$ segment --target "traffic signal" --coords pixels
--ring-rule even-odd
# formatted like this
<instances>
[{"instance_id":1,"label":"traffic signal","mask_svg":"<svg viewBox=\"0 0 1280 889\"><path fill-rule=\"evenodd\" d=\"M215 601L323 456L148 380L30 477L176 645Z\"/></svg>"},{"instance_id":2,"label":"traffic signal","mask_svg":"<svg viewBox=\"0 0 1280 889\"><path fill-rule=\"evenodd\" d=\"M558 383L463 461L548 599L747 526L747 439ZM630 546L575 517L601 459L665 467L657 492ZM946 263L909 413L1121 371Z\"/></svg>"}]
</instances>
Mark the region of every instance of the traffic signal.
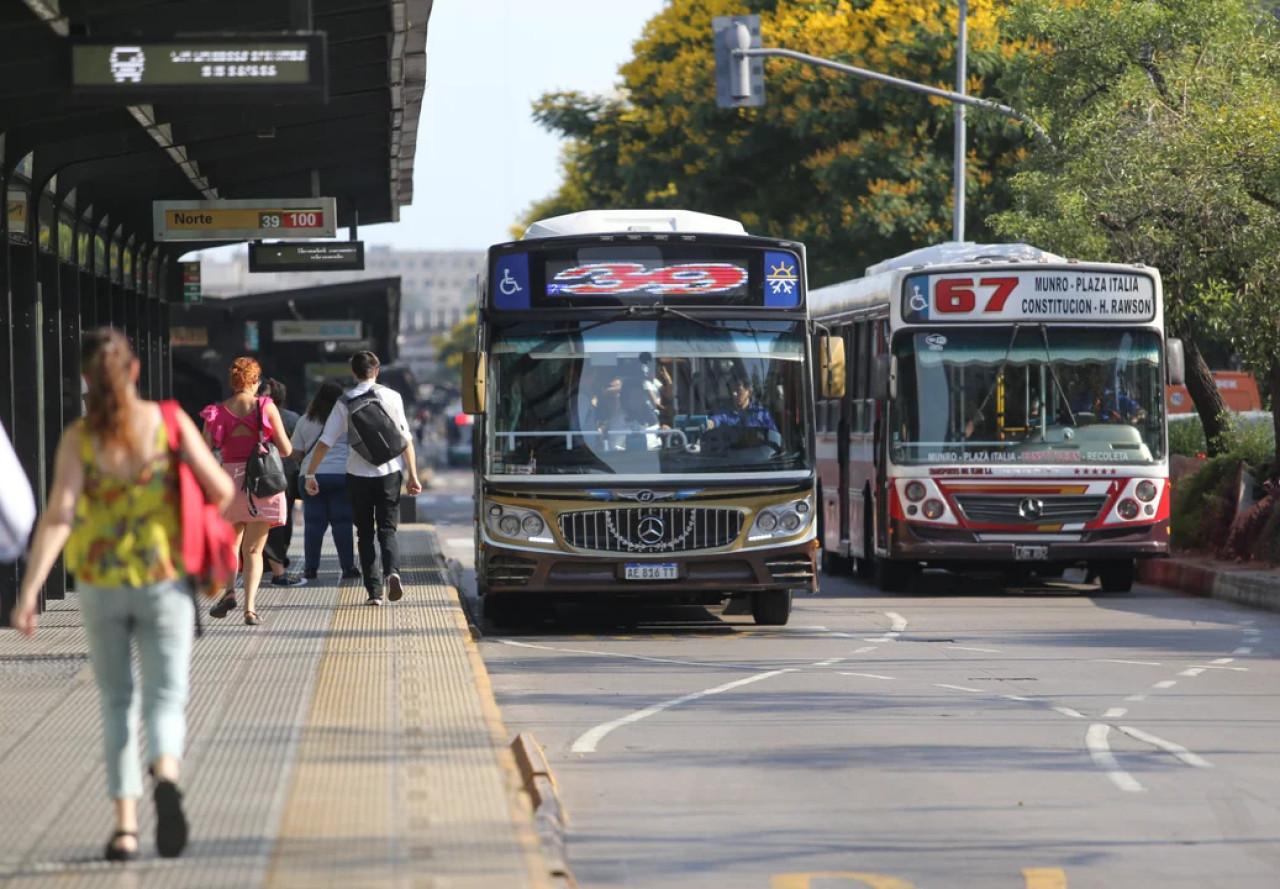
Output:
<instances>
[{"instance_id":1,"label":"traffic signal","mask_svg":"<svg viewBox=\"0 0 1280 889\"><path fill-rule=\"evenodd\" d=\"M755 107L765 105L764 78L764 61L762 57L733 57L734 49L757 49L762 47L760 15L739 15L735 16L720 16L713 19L714 48L717 101L718 107Z\"/></svg>"}]
</instances>

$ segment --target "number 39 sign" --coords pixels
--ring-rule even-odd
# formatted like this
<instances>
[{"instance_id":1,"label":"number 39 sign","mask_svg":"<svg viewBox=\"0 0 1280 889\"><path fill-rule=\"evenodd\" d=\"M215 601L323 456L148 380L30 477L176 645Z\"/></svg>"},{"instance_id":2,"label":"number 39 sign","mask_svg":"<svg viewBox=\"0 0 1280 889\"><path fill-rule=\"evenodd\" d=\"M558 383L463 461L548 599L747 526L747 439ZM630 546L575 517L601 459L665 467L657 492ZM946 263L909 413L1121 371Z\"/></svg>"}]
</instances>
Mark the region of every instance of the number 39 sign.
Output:
<instances>
[{"instance_id":1,"label":"number 39 sign","mask_svg":"<svg viewBox=\"0 0 1280 889\"><path fill-rule=\"evenodd\" d=\"M689 263L653 268L639 263L616 262L583 264L560 271L547 283L547 294L600 295L647 293L658 295L693 295L724 293L747 284L748 274L746 268L730 263Z\"/></svg>"}]
</instances>

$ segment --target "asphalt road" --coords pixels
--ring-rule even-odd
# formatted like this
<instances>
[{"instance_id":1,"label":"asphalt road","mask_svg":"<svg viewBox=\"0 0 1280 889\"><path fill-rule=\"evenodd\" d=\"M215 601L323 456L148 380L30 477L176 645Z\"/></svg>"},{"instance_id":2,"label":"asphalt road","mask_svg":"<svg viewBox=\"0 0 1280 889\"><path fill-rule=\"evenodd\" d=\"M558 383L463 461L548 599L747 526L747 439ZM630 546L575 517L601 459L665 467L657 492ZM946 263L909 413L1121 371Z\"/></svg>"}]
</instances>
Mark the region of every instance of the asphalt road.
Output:
<instances>
[{"instance_id":1,"label":"asphalt road","mask_svg":"<svg viewBox=\"0 0 1280 889\"><path fill-rule=\"evenodd\" d=\"M797 600L790 625L756 629L748 617L687 608L617 614L576 610L562 612L560 620L515 634L489 628L480 643L509 732L532 732L545 748L570 819L569 857L580 886L758 889L945 889L1010 887L1092 889L1272 889L1280 884L1280 664L1280 616L1139 587L1132 594L1107 596L1086 587L1003 588L996 581L928 574L909 594L888 596L849 578L824 577L821 594ZM469 579L471 512L451 518L442 499L433 512L443 546Z\"/></svg>"}]
</instances>

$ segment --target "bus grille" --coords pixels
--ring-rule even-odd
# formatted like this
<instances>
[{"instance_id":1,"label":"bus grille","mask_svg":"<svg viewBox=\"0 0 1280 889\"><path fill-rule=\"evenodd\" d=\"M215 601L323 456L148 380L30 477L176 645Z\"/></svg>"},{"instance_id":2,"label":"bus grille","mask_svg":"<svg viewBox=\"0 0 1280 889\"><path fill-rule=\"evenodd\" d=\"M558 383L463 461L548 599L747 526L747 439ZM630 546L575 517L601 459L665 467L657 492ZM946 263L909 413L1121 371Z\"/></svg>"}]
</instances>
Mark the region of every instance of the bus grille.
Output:
<instances>
[{"instance_id":1,"label":"bus grille","mask_svg":"<svg viewBox=\"0 0 1280 889\"><path fill-rule=\"evenodd\" d=\"M604 552L637 553L685 552L729 546L742 531L743 514L735 509L699 507L643 507L630 509L618 508L564 513L559 516L558 522L562 536L569 545L577 548Z\"/></svg>"},{"instance_id":2,"label":"bus grille","mask_svg":"<svg viewBox=\"0 0 1280 889\"><path fill-rule=\"evenodd\" d=\"M1106 504L1106 495L1073 496L1067 495L1009 495L957 494L954 498L966 518L974 522L987 523L1040 525L1047 524L1086 523L1096 519ZM1042 506L1038 515L1023 516L1020 512L1020 504L1028 500L1038 501Z\"/></svg>"}]
</instances>

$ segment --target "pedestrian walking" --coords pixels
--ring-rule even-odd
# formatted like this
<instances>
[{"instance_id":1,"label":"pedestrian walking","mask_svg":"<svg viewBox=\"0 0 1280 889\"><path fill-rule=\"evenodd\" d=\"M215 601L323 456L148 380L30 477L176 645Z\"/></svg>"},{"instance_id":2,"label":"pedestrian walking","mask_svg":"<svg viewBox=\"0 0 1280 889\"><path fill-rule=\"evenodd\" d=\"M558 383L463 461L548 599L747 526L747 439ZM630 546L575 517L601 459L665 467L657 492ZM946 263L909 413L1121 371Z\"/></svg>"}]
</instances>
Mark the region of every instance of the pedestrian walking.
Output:
<instances>
[{"instance_id":1,"label":"pedestrian walking","mask_svg":"<svg viewBox=\"0 0 1280 889\"><path fill-rule=\"evenodd\" d=\"M36 517L36 507L32 489L4 428L0 424L0 477L6 481L0 492L0 562L13 562L25 552Z\"/></svg>"},{"instance_id":2,"label":"pedestrian walking","mask_svg":"<svg viewBox=\"0 0 1280 889\"><path fill-rule=\"evenodd\" d=\"M251 497L245 484L247 462L261 441L269 440L275 444L282 458L292 453L291 441L285 433L279 411L270 398L256 396L262 375L258 361L248 357L240 357L232 365L228 374L233 395L224 402L206 407L202 412L205 440L221 453L222 464L236 485L237 493L224 515L235 529L240 553L245 602L244 621L246 625L259 625L260 621L256 608L256 599L263 572L263 553L269 529L285 522L285 497L283 491L264 498ZM238 605L234 587L227 590L209 612L212 617L223 618Z\"/></svg>"},{"instance_id":3,"label":"pedestrian walking","mask_svg":"<svg viewBox=\"0 0 1280 889\"><path fill-rule=\"evenodd\" d=\"M37 526L27 570L12 617L13 626L30 638L37 628L39 591L63 547L67 568L74 573L101 710L108 795L115 802L116 826L103 855L112 862L137 858L137 800L142 794L131 648L136 643L142 678L141 710L145 717L156 815L156 843L160 856L175 857L185 849L188 828L177 783L185 739L189 661L194 629L194 598L181 563L182 530L176 465L159 405L139 398L136 387L140 366L123 334L105 327L85 335L80 359L88 387L86 418L71 423L60 440L47 507ZM178 410L181 460L189 465L210 502L228 505L235 489L189 418Z\"/></svg>"},{"instance_id":4,"label":"pedestrian walking","mask_svg":"<svg viewBox=\"0 0 1280 889\"><path fill-rule=\"evenodd\" d=\"M325 530L329 529L338 555L343 579L354 579L362 576L354 558L352 513L346 486L348 449L345 426L318 466L315 473L318 491L315 496L302 491L304 522L304 577L312 581L317 577ZM292 439L295 454L302 455L298 463L304 467L309 465L311 454L320 440L325 424L335 405L344 392L342 385L334 380L322 385L308 406L306 413L297 423Z\"/></svg>"},{"instance_id":5,"label":"pedestrian walking","mask_svg":"<svg viewBox=\"0 0 1280 889\"><path fill-rule=\"evenodd\" d=\"M294 507L299 495L300 465L298 459L302 453L294 446L294 453L283 461L287 476L288 485L285 490L285 518L284 523L269 530L264 552L264 556L271 571L271 584L278 586L297 586L306 584L306 578L287 570L291 563L288 554L292 539ZM284 430L291 440L300 417L297 413L287 408L287 389L283 383L273 378L262 383L259 392L260 396L269 396L279 411Z\"/></svg>"},{"instance_id":6,"label":"pedestrian walking","mask_svg":"<svg viewBox=\"0 0 1280 889\"><path fill-rule=\"evenodd\" d=\"M396 391L377 385L380 363L375 353L365 350L353 354L350 365L358 384L336 402L305 470L306 491L313 496L320 491L316 473L328 452L346 430L348 449L346 484L357 536L361 572L368 596L365 605L380 606L383 602L383 578L379 577L375 539L381 552L382 575L385 579L387 600L398 601L404 594L400 574L397 532L400 493L404 477L408 477L406 490L412 497L421 492L414 449L402 398Z\"/></svg>"}]
</instances>

